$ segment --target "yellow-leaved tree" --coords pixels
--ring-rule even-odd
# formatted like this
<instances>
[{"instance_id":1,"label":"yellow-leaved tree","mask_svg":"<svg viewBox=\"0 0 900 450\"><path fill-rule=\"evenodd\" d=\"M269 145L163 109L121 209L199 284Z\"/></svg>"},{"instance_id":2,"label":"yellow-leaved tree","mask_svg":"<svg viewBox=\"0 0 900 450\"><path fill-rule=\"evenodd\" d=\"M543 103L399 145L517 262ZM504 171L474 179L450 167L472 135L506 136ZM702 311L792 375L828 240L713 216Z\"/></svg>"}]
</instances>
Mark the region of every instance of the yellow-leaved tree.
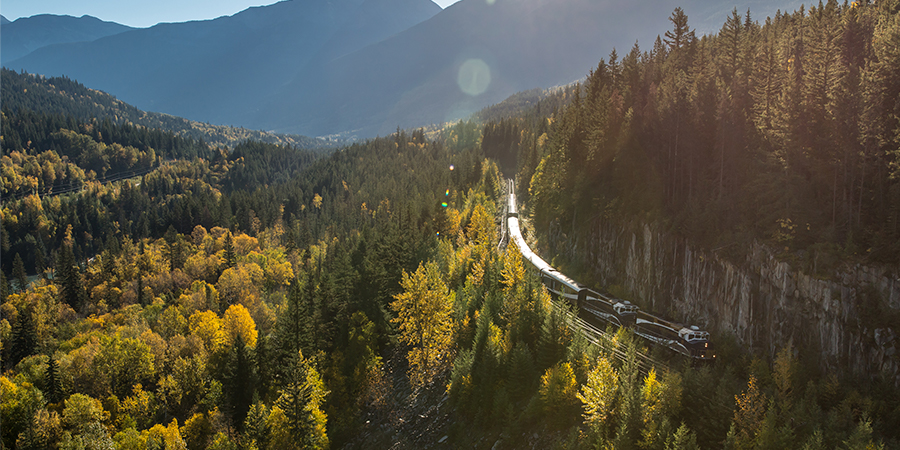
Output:
<instances>
[{"instance_id":1,"label":"yellow-leaved tree","mask_svg":"<svg viewBox=\"0 0 900 450\"><path fill-rule=\"evenodd\" d=\"M223 329L225 337L225 346L231 347L238 336L240 336L244 343L249 347L255 348L258 334L255 323L248 310L242 304L234 304L227 309L222 320Z\"/></svg>"},{"instance_id":2,"label":"yellow-leaved tree","mask_svg":"<svg viewBox=\"0 0 900 450\"><path fill-rule=\"evenodd\" d=\"M418 269L412 274L404 271L401 282L403 292L394 296L395 300L390 307L399 315L391 321L399 325L400 340L411 347L407 356L410 367L410 381L416 385L422 385L430 381L442 368L450 349L452 333L452 319L451 314L454 297L441 277L440 270L435 263L428 263L425 267L420 263Z\"/></svg>"},{"instance_id":3,"label":"yellow-leaved tree","mask_svg":"<svg viewBox=\"0 0 900 450\"><path fill-rule=\"evenodd\" d=\"M607 437L610 427L610 419L614 411L614 403L618 389L618 374L606 357L599 356L595 367L588 374L588 380L577 395L578 399L582 401L584 410L583 414L585 423L595 432L603 437Z\"/></svg>"}]
</instances>

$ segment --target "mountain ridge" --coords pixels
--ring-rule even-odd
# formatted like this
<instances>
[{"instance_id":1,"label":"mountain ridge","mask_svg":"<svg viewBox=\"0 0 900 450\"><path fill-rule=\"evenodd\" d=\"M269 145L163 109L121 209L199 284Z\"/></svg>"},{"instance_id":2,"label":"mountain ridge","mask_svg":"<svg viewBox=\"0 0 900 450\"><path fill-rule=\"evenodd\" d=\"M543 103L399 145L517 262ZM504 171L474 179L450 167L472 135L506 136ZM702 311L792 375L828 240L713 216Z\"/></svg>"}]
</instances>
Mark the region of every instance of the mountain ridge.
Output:
<instances>
[{"instance_id":1,"label":"mountain ridge","mask_svg":"<svg viewBox=\"0 0 900 450\"><path fill-rule=\"evenodd\" d=\"M8 65L12 68L51 75L65 74L147 110L159 111L200 121L314 136L341 134L365 137L388 134L397 127L412 128L463 118L520 91L562 85L581 79L615 47L622 56L636 43L649 50L660 29L670 29L669 17L673 8L683 5L691 27L701 33L715 30L733 7L742 12L748 4L756 18L800 5L796 0L747 0L741 5L711 4L698 0L625 3L608 0L495 0L463 0L442 10L430 0L337 0L309 2L286 1L211 20L154 26L83 43L43 48ZM476 92L466 92L457 84L464 62L475 63L485 85Z\"/></svg>"},{"instance_id":2,"label":"mountain ridge","mask_svg":"<svg viewBox=\"0 0 900 450\"><path fill-rule=\"evenodd\" d=\"M271 87L281 86L297 73L316 63L320 51L338 36L344 36L344 47L354 48L391 35L441 10L431 0L337 0L329 2L305 2L288 0L262 7L249 8L237 14L210 20L157 25L95 40L91 42L45 47L4 65L15 70L21 69L50 76L68 75L89 86L113 93L119 98L146 110L158 111L208 122L238 124L240 113L255 110L255 100L269 95ZM363 5L373 5L377 13L366 14L375 26L361 32L352 29L354 23L348 22ZM415 4L421 6L401 11L391 8L397 5L408 7Z\"/></svg>"},{"instance_id":3,"label":"mountain ridge","mask_svg":"<svg viewBox=\"0 0 900 450\"><path fill-rule=\"evenodd\" d=\"M276 134L236 127L206 124L167 114L143 111L104 92L87 88L76 81L66 78L53 77L47 78L29 74L22 74L3 68L2 72L3 82L0 86L0 101L4 110L13 113L28 110L53 115L70 116L83 121L110 119L115 124L129 123L147 128L164 130L180 136L200 140L214 146L233 147L242 142L250 140L305 149L332 148L341 144L341 142L288 134Z\"/></svg>"},{"instance_id":4,"label":"mountain ridge","mask_svg":"<svg viewBox=\"0 0 900 450\"><path fill-rule=\"evenodd\" d=\"M50 45L89 41L135 29L131 27L113 22L105 21L89 15L78 17L63 15L41 14L33 16L10 21L4 17L3 27L0 31L1 36L0 43L0 59L4 64L24 56L33 51Z\"/></svg>"}]
</instances>

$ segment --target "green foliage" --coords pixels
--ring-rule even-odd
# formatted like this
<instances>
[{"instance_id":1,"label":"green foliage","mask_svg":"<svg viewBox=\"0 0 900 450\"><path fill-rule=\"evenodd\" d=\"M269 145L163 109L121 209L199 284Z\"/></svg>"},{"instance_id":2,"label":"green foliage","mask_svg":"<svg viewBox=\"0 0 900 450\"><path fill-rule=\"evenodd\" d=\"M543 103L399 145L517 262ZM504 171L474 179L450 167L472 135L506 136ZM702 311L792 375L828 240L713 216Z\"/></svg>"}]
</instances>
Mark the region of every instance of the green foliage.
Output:
<instances>
[{"instance_id":1,"label":"green foliage","mask_svg":"<svg viewBox=\"0 0 900 450\"><path fill-rule=\"evenodd\" d=\"M67 154L51 172L76 174L89 185L83 192L56 196L30 196L3 204L4 265L10 269L17 251L27 268L35 251L56 258L56 271L24 292L8 294L4 309L4 361L9 363L7 335L34 336L25 355L39 351L54 355L50 364L46 356L30 356L10 373L9 417L22 416L21 425L7 427L4 411L4 445L77 447L117 445L129 449L160 445L214 448L237 444L251 448L285 448L304 444L296 439L298 426L307 429L309 446L325 446L333 434L345 438L353 433L358 412L367 399L383 398L386 387L379 354L389 339L389 302L402 291L402 273L414 270L435 245L436 230L448 230L447 215L440 205L448 189L464 192L486 186L495 194L500 178L495 165L481 163L476 148L451 153L419 132L363 143L314 162L309 153L255 143L241 144L232 155L213 150L207 158L169 161L137 180L92 185L90 172L77 172L78 164L114 171L111 150L133 148L144 154L183 150L161 143L137 142L148 136L107 122L82 123L23 112L16 121L2 122L33 142L10 167L29 164L32 153ZM64 392L102 400L107 413L100 426L85 415L84 424L52 427L54 415L41 413L44 401ZM479 191L471 200L466 217L481 207L468 231L483 258L488 258L495 239L489 198ZM294 357L302 348L303 354L319 354L320 373L308 359L297 368ZM35 333L15 333L17 324L25 326L30 317ZM173 417L185 424L179 431L169 422ZM49 424L44 434L34 423Z\"/></svg>"},{"instance_id":2,"label":"green foliage","mask_svg":"<svg viewBox=\"0 0 900 450\"><path fill-rule=\"evenodd\" d=\"M27 430L32 424L32 419L37 411L44 406L44 399L41 391L32 384L27 382L18 383L3 376L0 380L0 413L3 419L3 426L0 432L4 448L14 448L19 435Z\"/></svg>"},{"instance_id":3,"label":"green foliage","mask_svg":"<svg viewBox=\"0 0 900 450\"><path fill-rule=\"evenodd\" d=\"M293 362L292 371L285 387L280 391L280 395L275 404L282 412L286 420L279 425L280 429L273 429L272 434L293 436L295 440L291 448L327 448L329 440L325 432L327 418L321 407L328 393L318 373L312 365L311 361L303 357L302 353L298 353Z\"/></svg>"},{"instance_id":4,"label":"green foliage","mask_svg":"<svg viewBox=\"0 0 900 450\"><path fill-rule=\"evenodd\" d=\"M13 279L16 283L19 291L25 291L28 285L27 274L25 270L24 264L19 254L17 252L13 263Z\"/></svg>"},{"instance_id":5,"label":"green foliage","mask_svg":"<svg viewBox=\"0 0 900 450\"><path fill-rule=\"evenodd\" d=\"M8 364L13 366L36 351L37 339L33 316L30 308L19 313L12 331L12 340L10 344Z\"/></svg>"},{"instance_id":6,"label":"green foliage","mask_svg":"<svg viewBox=\"0 0 900 450\"><path fill-rule=\"evenodd\" d=\"M551 421L551 426L559 427L568 425L567 421L573 417L573 413L578 407L578 386L570 363L561 363L548 369L547 369L542 377L538 393L540 398L542 415Z\"/></svg>"},{"instance_id":7,"label":"green foliage","mask_svg":"<svg viewBox=\"0 0 900 450\"><path fill-rule=\"evenodd\" d=\"M59 366L56 360L52 356L48 358L48 362L44 377L44 382L46 398L49 403L56 403L62 400L63 392L60 379Z\"/></svg>"},{"instance_id":8,"label":"green foliage","mask_svg":"<svg viewBox=\"0 0 900 450\"><path fill-rule=\"evenodd\" d=\"M75 260L71 243L67 242L63 244L57 264L57 273L62 285L62 295L64 302L77 312L81 309L84 303L84 289L82 277Z\"/></svg>"},{"instance_id":9,"label":"green foliage","mask_svg":"<svg viewBox=\"0 0 900 450\"><path fill-rule=\"evenodd\" d=\"M253 368L254 364L249 348L239 333L233 343L228 360L227 371L223 380L227 400L230 410L232 421L236 429L241 430L253 401L257 385L256 378Z\"/></svg>"},{"instance_id":10,"label":"green foliage","mask_svg":"<svg viewBox=\"0 0 900 450\"><path fill-rule=\"evenodd\" d=\"M90 89L77 82L66 77L45 77L22 73L3 68L2 104L6 109L21 113L25 111L38 111L63 117L72 117L81 120L95 120L102 123L129 124L137 131L145 130L152 133L156 130L164 130L183 142L205 142L211 145L232 147L249 140L284 146L303 148L334 148L338 143L302 136L270 133L229 126L219 126L192 121L162 113L145 112L125 103L106 93ZM10 136L4 131L3 136Z\"/></svg>"},{"instance_id":11,"label":"green foliage","mask_svg":"<svg viewBox=\"0 0 900 450\"><path fill-rule=\"evenodd\" d=\"M685 424L682 424L671 438L667 440L665 450L699 450L700 448L697 443L695 435L691 431Z\"/></svg>"},{"instance_id":12,"label":"green foliage","mask_svg":"<svg viewBox=\"0 0 900 450\"><path fill-rule=\"evenodd\" d=\"M584 84L554 95L569 102L544 122L523 125L521 142L542 141L519 148L519 161L529 161L520 171L520 184L527 184L537 230L566 232L571 240L589 239L592 222L609 213L659 220L704 246L718 249L752 238L768 240L793 250L808 250L805 265L826 271L830 261L852 256L891 263L897 262L898 223L896 151L900 127L895 99L900 93L900 79L895 75L899 52L896 14L868 2L843 3L828 2L803 12L780 14L760 25L732 10L718 34L697 39L680 7L671 14L672 27L649 53L636 47L620 60L615 52L590 73ZM485 128L495 149L496 124Z\"/></svg>"},{"instance_id":13,"label":"green foliage","mask_svg":"<svg viewBox=\"0 0 900 450\"><path fill-rule=\"evenodd\" d=\"M832 1L805 14L780 14L762 26L732 12L718 35L697 40L680 9L672 13L672 30L647 53L636 46L620 60L615 52L581 83L545 96L518 118L492 114L489 124L466 121L445 128L440 142L429 142L423 129L358 143L324 157L285 146L244 142L227 151L150 127L87 117L70 102L60 111L43 110L54 90L81 92L101 106L121 108L65 79L43 79L4 72L3 187L8 198L2 208L2 267L18 288L29 267L41 272L53 261L56 267L22 293L3 284L4 373L0 401L3 448L283 448L339 446L358 431L362 410L391 396L380 354L391 341L392 319L413 350L414 381L449 380L449 404L456 408L454 435L502 433L507 447L534 446L517 438L537 432L557 445L660 449L738 447L875 448L896 435L896 389L845 388L833 377L817 377L790 348L780 350L774 362L721 362L718 366L641 372L634 348L620 364L607 349L593 349L569 328L567 312L555 306L513 248L498 256L495 212L503 174L518 173L518 193L534 210L534 230L582 239L593 221L619 213L657 217L691 238L712 245L747 235L775 239L793 249L808 248L813 270L825 276L839 256L865 252L871 259L889 261L897 255L896 116L896 5L859 3L843 7ZM882 298L862 295L867 323L893 323ZM24 83L37 94L31 100L7 89Z\"/></svg>"}]
</instances>

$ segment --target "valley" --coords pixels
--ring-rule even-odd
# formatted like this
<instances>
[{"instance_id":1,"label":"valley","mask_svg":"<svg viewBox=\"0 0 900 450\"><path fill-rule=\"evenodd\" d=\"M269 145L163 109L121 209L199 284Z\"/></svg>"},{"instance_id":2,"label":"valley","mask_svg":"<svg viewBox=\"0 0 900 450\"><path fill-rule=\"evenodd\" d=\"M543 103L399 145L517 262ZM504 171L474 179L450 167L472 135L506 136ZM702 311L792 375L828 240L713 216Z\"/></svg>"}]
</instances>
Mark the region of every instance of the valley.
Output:
<instances>
[{"instance_id":1,"label":"valley","mask_svg":"<svg viewBox=\"0 0 900 450\"><path fill-rule=\"evenodd\" d=\"M691 1L659 5L566 0L463 0L444 9L421 0L291 1L252 8L216 19L127 29L89 17L40 16L1 23L2 42L28 52L3 61L0 104L0 366L0 442L3 448L230 449L343 448L889 449L900 448L900 107L900 1L801 4L759 0L737 7Z\"/></svg>"}]
</instances>

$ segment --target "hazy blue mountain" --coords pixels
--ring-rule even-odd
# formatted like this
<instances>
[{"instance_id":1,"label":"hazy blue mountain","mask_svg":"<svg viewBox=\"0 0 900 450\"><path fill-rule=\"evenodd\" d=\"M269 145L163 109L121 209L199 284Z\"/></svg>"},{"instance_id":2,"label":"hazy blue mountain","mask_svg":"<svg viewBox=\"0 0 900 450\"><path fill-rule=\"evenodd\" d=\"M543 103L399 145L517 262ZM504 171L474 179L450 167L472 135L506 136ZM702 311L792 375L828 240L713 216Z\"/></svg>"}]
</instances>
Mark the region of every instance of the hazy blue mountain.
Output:
<instances>
[{"instance_id":1,"label":"hazy blue mountain","mask_svg":"<svg viewBox=\"0 0 900 450\"><path fill-rule=\"evenodd\" d=\"M21 18L11 22L4 17L0 31L0 60L4 63L17 59L39 48L55 44L62 44L94 40L134 29L118 23L103 21L95 17L85 15L79 18L65 15L55 15L43 14L25 18Z\"/></svg>"},{"instance_id":2,"label":"hazy blue mountain","mask_svg":"<svg viewBox=\"0 0 900 450\"><path fill-rule=\"evenodd\" d=\"M523 90L552 87L580 79L615 47L621 59L637 41L647 51L660 31L670 29L668 18L676 6L683 7L699 34L717 31L734 7L743 15L749 7L753 18L761 20L779 10L793 11L802 2L795 0L744 0L741 4L703 0L660 0L652 2L625 2L617 0L463 0L442 11L429 0L295 0L249 9L233 16L206 21L158 25L84 43L46 47L7 65L34 73L70 76L93 88L102 89L145 110L159 111L201 121L317 136L346 132L364 137L390 133L398 126L408 128L460 118ZM464 91L458 83L463 67L483 69L463 76L483 84L483 89Z\"/></svg>"},{"instance_id":3,"label":"hazy blue mountain","mask_svg":"<svg viewBox=\"0 0 900 450\"><path fill-rule=\"evenodd\" d=\"M415 127L463 117L519 91L568 83L583 77L616 47L621 59L638 40L642 49L649 50L659 30L671 29L668 18L676 6L683 6L690 19L690 25L700 32L717 31L735 6L742 15L750 4L752 17L763 18L780 8L792 10L801 3L797 1L752 0L742 5L702 0L665 0L650 2L624 2L616 0L462 0L430 19L389 39L328 63L318 71L300 74L272 98L251 123L255 126L285 132L325 134L349 131L362 136L389 133L397 127ZM478 96L464 92L457 83L465 61L479 59L489 71L490 82Z\"/></svg>"},{"instance_id":4,"label":"hazy blue mountain","mask_svg":"<svg viewBox=\"0 0 900 450\"><path fill-rule=\"evenodd\" d=\"M7 18L1 15L0 16L0 25L5 25L9 23L11 23Z\"/></svg>"},{"instance_id":5,"label":"hazy blue mountain","mask_svg":"<svg viewBox=\"0 0 900 450\"><path fill-rule=\"evenodd\" d=\"M212 20L161 24L145 29L138 29L89 42L46 47L5 65L10 68L51 76L66 75L92 88L104 90L144 110L158 111L202 121L224 124L243 124L256 109L261 98L266 98L301 72L309 71L332 59L388 37L428 18L439 12L440 8L430 0L288 0L268 6L250 8L237 14Z\"/></svg>"},{"instance_id":6,"label":"hazy blue mountain","mask_svg":"<svg viewBox=\"0 0 900 450\"><path fill-rule=\"evenodd\" d=\"M143 111L104 92L87 88L73 79L58 77L40 77L3 68L2 73L3 82L0 86L0 105L14 114L28 110L48 115L58 115L86 122L96 119L101 120L107 119L116 124L129 123L153 129L160 129L181 136L204 141L212 146L232 148L241 143L250 140L307 149L320 149L336 147L342 143L296 135L275 134L261 131L196 122L167 114Z\"/></svg>"}]
</instances>

